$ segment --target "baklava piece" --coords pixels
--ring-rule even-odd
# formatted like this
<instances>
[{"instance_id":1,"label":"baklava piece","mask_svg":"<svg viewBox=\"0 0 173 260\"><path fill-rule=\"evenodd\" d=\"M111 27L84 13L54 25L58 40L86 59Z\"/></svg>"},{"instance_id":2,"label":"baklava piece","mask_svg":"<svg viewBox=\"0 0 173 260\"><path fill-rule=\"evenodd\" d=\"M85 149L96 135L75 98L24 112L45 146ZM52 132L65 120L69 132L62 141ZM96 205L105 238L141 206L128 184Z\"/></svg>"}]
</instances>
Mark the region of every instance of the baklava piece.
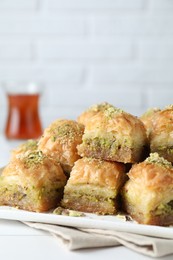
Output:
<instances>
[{"instance_id":1,"label":"baklava piece","mask_svg":"<svg viewBox=\"0 0 173 260\"><path fill-rule=\"evenodd\" d=\"M151 153L149 157L143 162L138 164L134 164L128 175L130 179L126 182L122 190L122 195L124 208L127 213L136 221L141 224L146 224L164 226L173 225L173 168L170 162L161 157L156 153Z\"/></svg>"},{"instance_id":2,"label":"baklava piece","mask_svg":"<svg viewBox=\"0 0 173 260\"><path fill-rule=\"evenodd\" d=\"M117 212L118 208L118 197L119 191L126 179L125 169L123 164L120 163L108 162L97 159L91 158L82 158L77 161L74 166L71 172L70 177L64 190L64 195L61 204L63 207L68 208L74 210L93 213L102 214L113 214Z\"/></svg>"},{"instance_id":3,"label":"baklava piece","mask_svg":"<svg viewBox=\"0 0 173 260\"><path fill-rule=\"evenodd\" d=\"M112 105L106 102L102 102L104 103L101 103L94 105L90 107L79 116L78 115L77 122L78 122L86 126L89 121L90 123L90 119L95 116L98 112L103 111L108 108L111 107L112 107Z\"/></svg>"},{"instance_id":4,"label":"baklava piece","mask_svg":"<svg viewBox=\"0 0 173 260\"><path fill-rule=\"evenodd\" d=\"M39 212L43 212L51 209L57 206L59 202L62 198L63 193L63 189L66 183L66 177L59 163L45 155L41 151L32 152L21 154L12 159L2 172L2 174L0 177L0 205L6 205L20 208L25 210Z\"/></svg>"},{"instance_id":5,"label":"baklava piece","mask_svg":"<svg viewBox=\"0 0 173 260\"><path fill-rule=\"evenodd\" d=\"M44 154L51 156L60 162L65 172L68 173L70 172L73 166L75 161L79 159L80 157L77 152L77 145L79 145L82 141L82 137L84 130L84 126L72 120L56 120L44 131L43 135L40 139L38 144L38 148L43 151Z\"/></svg>"},{"instance_id":6,"label":"baklava piece","mask_svg":"<svg viewBox=\"0 0 173 260\"><path fill-rule=\"evenodd\" d=\"M94 116L90 120L85 127L82 144L78 146L78 152L81 157L91 157L105 160L110 161L116 161L126 163L132 163L137 162L143 159L145 148L148 145L145 127L141 121L136 117L110 105L104 109L100 111Z\"/></svg>"},{"instance_id":7,"label":"baklava piece","mask_svg":"<svg viewBox=\"0 0 173 260\"><path fill-rule=\"evenodd\" d=\"M173 105L169 106L155 114L153 123L152 130L150 133L149 139L150 143L150 148L151 152L156 152L161 156L168 160L168 161L173 162Z\"/></svg>"}]
</instances>

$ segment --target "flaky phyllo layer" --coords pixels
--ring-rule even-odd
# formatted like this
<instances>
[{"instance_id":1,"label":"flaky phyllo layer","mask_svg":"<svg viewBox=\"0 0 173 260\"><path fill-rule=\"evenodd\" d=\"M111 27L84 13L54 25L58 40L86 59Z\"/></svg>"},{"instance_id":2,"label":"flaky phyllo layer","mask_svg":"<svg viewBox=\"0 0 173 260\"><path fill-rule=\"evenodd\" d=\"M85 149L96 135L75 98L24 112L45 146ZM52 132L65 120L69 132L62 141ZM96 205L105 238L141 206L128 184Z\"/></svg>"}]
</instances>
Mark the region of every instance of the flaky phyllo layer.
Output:
<instances>
[{"instance_id":1,"label":"flaky phyllo layer","mask_svg":"<svg viewBox=\"0 0 173 260\"><path fill-rule=\"evenodd\" d=\"M63 199L61 203L65 208L71 208L75 210L78 210L87 212L91 212L101 214L115 214L118 209L116 204L117 204L116 200L118 191L115 189L110 189L108 188L91 185L73 185L71 186L66 186Z\"/></svg>"},{"instance_id":2,"label":"flaky phyllo layer","mask_svg":"<svg viewBox=\"0 0 173 260\"><path fill-rule=\"evenodd\" d=\"M78 150L81 156L86 156L96 158L101 158L105 160L116 161L130 162L138 160L137 157L134 157L134 152L139 151L140 152L136 155L139 156L141 150L140 146L133 147L135 146L131 145L133 144L133 140L125 136L119 136L115 134L115 136L113 133L109 134L97 133L99 135L92 134L88 134L83 137L83 141L82 145L79 146Z\"/></svg>"},{"instance_id":3,"label":"flaky phyllo layer","mask_svg":"<svg viewBox=\"0 0 173 260\"><path fill-rule=\"evenodd\" d=\"M56 206L62 197L63 193L63 189L64 183L54 183L54 185L45 186L39 187L34 187L34 185L29 185L28 187L24 186L24 187L19 185L15 182L9 184L3 177L1 178L0 179L0 205L4 205L15 206L24 209L34 211L45 211Z\"/></svg>"}]
</instances>

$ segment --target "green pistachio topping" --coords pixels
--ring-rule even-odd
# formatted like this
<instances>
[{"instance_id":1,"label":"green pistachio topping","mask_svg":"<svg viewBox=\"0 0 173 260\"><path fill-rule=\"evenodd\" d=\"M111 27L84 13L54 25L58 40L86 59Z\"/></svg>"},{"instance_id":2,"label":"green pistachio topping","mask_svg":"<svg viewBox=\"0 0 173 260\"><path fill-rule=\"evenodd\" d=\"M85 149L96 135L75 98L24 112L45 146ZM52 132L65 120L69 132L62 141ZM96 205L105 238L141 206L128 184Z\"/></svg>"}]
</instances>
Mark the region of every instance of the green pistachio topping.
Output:
<instances>
[{"instance_id":1,"label":"green pistachio topping","mask_svg":"<svg viewBox=\"0 0 173 260\"><path fill-rule=\"evenodd\" d=\"M46 155L43 155L42 151L33 151L35 152L31 152L28 154L24 154L24 156L19 156L19 158L23 160L26 167L29 168L35 167L40 164L43 164L44 158L46 158Z\"/></svg>"},{"instance_id":2,"label":"green pistachio topping","mask_svg":"<svg viewBox=\"0 0 173 260\"><path fill-rule=\"evenodd\" d=\"M104 114L106 117L111 119L114 115L118 113L118 114L122 114L124 111L118 108L112 106L108 107L106 110L105 108Z\"/></svg>"},{"instance_id":3,"label":"green pistachio topping","mask_svg":"<svg viewBox=\"0 0 173 260\"><path fill-rule=\"evenodd\" d=\"M96 112L103 111L108 108L111 107L112 107L112 105L106 102L105 102L91 106L88 110L88 111L92 111Z\"/></svg>"},{"instance_id":4,"label":"green pistachio topping","mask_svg":"<svg viewBox=\"0 0 173 260\"><path fill-rule=\"evenodd\" d=\"M105 116L108 118L112 118L112 116L116 113L123 113L124 111L118 108L117 108L110 104L106 102L102 102L104 103L97 104L90 107L87 111L91 111L96 112L103 111Z\"/></svg>"},{"instance_id":5,"label":"green pistachio topping","mask_svg":"<svg viewBox=\"0 0 173 260\"><path fill-rule=\"evenodd\" d=\"M173 210L173 200L172 200L166 204L161 203L156 209L155 213L156 215L171 214Z\"/></svg>"},{"instance_id":6,"label":"green pistachio topping","mask_svg":"<svg viewBox=\"0 0 173 260\"><path fill-rule=\"evenodd\" d=\"M37 140L33 140L31 139L26 142L26 147L30 147L28 148L32 147L30 148L36 148L38 143L38 141Z\"/></svg>"},{"instance_id":7,"label":"green pistachio topping","mask_svg":"<svg viewBox=\"0 0 173 260\"><path fill-rule=\"evenodd\" d=\"M54 142L56 141L57 137L55 136L51 136L51 141Z\"/></svg>"},{"instance_id":8,"label":"green pistachio topping","mask_svg":"<svg viewBox=\"0 0 173 260\"><path fill-rule=\"evenodd\" d=\"M50 130L51 136L51 141L54 142L58 139L68 138L68 140L74 140L74 138L78 135L82 135L83 133L83 126L79 124L75 123L77 124L73 125L67 122L64 122L66 123L60 125L54 124Z\"/></svg>"},{"instance_id":9,"label":"green pistachio topping","mask_svg":"<svg viewBox=\"0 0 173 260\"><path fill-rule=\"evenodd\" d=\"M66 209L61 207L57 207L53 212L53 214L60 215L62 215L74 217L80 217L85 216L84 213L77 211Z\"/></svg>"},{"instance_id":10,"label":"green pistachio topping","mask_svg":"<svg viewBox=\"0 0 173 260\"><path fill-rule=\"evenodd\" d=\"M116 138L115 136L105 137L95 136L97 137L85 138L83 141L84 144L85 142L85 145L90 147L90 149L95 150L102 149L100 150L106 149L111 151L114 152L121 148L122 147L126 147L131 149L132 145L132 141L126 137L119 139L121 138Z\"/></svg>"},{"instance_id":11,"label":"green pistachio topping","mask_svg":"<svg viewBox=\"0 0 173 260\"><path fill-rule=\"evenodd\" d=\"M144 161L148 163L152 163L168 168L172 168L172 166L171 162L168 161L162 157L160 157L158 153L150 153L150 156Z\"/></svg>"},{"instance_id":12,"label":"green pistachio topping","mask_svg":"<svg viewBox=\"0 0 173 260\"><path fill-rule=\"evenodd\" d=\"M173 147L171 147L167 148L168 155L169 154L171 154L172 156L173 152Z\"/></svg>"}]
</instances>

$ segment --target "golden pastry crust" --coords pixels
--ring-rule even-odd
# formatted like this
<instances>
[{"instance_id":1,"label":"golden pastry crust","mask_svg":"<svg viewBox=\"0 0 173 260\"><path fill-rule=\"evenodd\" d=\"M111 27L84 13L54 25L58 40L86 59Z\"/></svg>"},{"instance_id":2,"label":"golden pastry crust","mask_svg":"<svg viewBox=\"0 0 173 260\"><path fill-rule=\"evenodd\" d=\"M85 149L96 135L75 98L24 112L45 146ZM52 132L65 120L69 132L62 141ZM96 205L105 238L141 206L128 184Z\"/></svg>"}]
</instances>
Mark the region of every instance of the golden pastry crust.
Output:
<instances>
[{"instance_id":1,"label":"golden pastry crust","mask_svg":"<svg viewBox=\"0 0 173 260\"><path fill-rule=\"evenodd\" d=\"M68 185L83 184L90 184L108 187L111 188L119 188L122 182L122 178L124 178L124 175L125 167L123 164L119 163L109 162L97 159L83 157L85 158L80 159L76 162L74 167L71 173L70 177L68 181Z\"/></svg>"},{"instance_id":2,"label":"golden pastry crust","mask_svg":"<svg viewBox=\"0 0 173 260\"><path fill-rule=\"evenodd\" d=\"M51 156L60 162L65 172L69 173L71 170L73 166L75 161L79 159L80 157L77 152L77 145L79 145L82 141L82 137L84 130L84 126L72 120L56 120L44 131L43 135L40 139L38 145L38 149L42 150L44 154Z\"/></svg>"},{"instance_id":3,"label":"golden pastry crust","mask_svg":"<svg viewBox=\"0 0 173 260\"><path fill-rule=\"evenodd\" d=\"M118 163L108 162L97 159L91 158L83 158L78 160L75 164L73 168L66 186L65 185L64 195L63 199L61 203L63 207L81 211L102 214L114 214L118 209L117 200L118 202L118 195L119 191L126 179L125 168L124 164Z\"/></svg>"},{"instance_id":4,"label":"golden pastry crust","mask_svg":"<svg viewBox=\"0 0 173 260\"><path fill-rule=\"evenodd\" d=\"M155 116L159 111L162 111L158 108L151 108L147 110L140 118L140 119L143 123L146 129L147 136L149 137L151 132L152 132L153 125Z\"/></svg>"},{"instance_id":5,"label":"golden pastry crust","mask_svg":"<svg viewBox=\"0 0 173 260\"><path fill-rule=\"evenodd\" d=\"M151 152L157 152L158 154L171 162L173 162L173 106L169 106L155 114L154 119L152 125L153 125L152 130L149 137L150 141L150 148Z\"/></svg>"},{"instance_id":6,"label":"golden pastry crust","mask_svg":"<svg viewBox=\"0 0 173 260\"><path fill-rule=\"evenodd\" d=\"M98 112L103 111L108 108L111 107L112 107L112 105L106 102L102 102L104 103L101 103L94 105L90 107L79 116L78 115L77 122L78 122L86 126L88 122L89 123L90 122L91 118L95 116Z\"/></svg>"},{"instance_id":7,"label":"golden pastry crust","mask_svg":"<svg viewBox=\"0 0 173 260\"><path fill-rule=\"evenodd\" d=\"M173 169L172 165L168 161L161 157L156 153L150 155L144 162L134 165L128 174L130 179L126 182L122 190L123 203L125 211L129 214L138 222L144 224L158 225L165 226L173 224Z\"/></svg>"},{"instance_id":8,"label":"golden pastry crust","mask_svg":"<svg viewBox=\"0 0 173 260\"><path fill-rule=\"evenodd\" d=\"M35 152L25 153L14 157L4 169L0 178L0 205L16 206L22 209L39 212L46 211L52 208L57 206L58 203L62 196L63 189L66 183L66 177L59 163L54 160L54 159L47 156L43 155L41 151L37 151Z\"/></svg>"},{"instance_id":9,"label":"golden pastry crust","mask_svg":"<svg viewBox=\"0 0 173 260\"><path fill-rule=\"evenodd\" d=\"M145 148L148 144L145 128L142 122L136 117L112 106L111 106L103 110L99 111L96 115L92 117L85 127L82 144L78 146L78 152L81 157L88 157L99 158L104 160L113 161L117 161L125 163L130 163L137 162L143 159L143 155Z\"/></svg>"}]
</instances>

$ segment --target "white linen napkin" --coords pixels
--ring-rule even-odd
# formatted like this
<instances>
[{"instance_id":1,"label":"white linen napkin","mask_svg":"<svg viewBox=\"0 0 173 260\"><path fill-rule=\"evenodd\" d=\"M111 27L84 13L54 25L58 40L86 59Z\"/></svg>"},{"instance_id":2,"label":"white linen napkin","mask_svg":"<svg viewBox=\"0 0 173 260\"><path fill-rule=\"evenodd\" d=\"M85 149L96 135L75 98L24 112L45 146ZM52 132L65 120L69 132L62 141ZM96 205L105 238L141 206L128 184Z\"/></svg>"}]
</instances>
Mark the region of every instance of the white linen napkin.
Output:
<instances>
[{"instance_id":1,"label":"white linen napkin","mask_svg":"<svg viewBox=\"0 0 173 260\"><path fill-rule=\"evenodd\" d=\"M173 239L158 238L154 237L135 234L131 233L115 231L108 230L92 229L84 229L74 228L56 225L50 224L37 223L29 222L22 222L33 228L39 229L50 232L59 242L65 246L70 250L75 250L85 248L103 247L114 246L118 246L122 245L135 251L149 256L156 257L167 256L165 255L173 254Z\"/></svg>"}]
</instances>

